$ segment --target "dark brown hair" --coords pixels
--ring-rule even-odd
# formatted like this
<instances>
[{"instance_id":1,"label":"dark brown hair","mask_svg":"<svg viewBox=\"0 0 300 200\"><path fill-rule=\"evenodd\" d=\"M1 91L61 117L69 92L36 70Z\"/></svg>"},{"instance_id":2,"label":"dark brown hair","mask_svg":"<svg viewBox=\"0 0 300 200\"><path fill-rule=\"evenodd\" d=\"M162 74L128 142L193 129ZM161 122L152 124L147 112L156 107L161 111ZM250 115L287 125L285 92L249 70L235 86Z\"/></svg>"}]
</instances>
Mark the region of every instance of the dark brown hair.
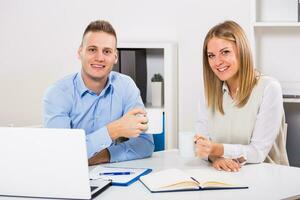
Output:
<instances>
[{"instance_id":1,"label":"dark brown hair","mask_svg":"<svg viewBox=\"0 0 300 200\"><path fill-rule=\"evenodd\" d=\"M103 20L95 20L97 21L92 21L86 28L83 34L82 41L84 37L88 32L104 32L114 36L116 40L116 44L117 42L117 38L115 30L111 24L107 21Z\"/></svg>"}]
</instances>

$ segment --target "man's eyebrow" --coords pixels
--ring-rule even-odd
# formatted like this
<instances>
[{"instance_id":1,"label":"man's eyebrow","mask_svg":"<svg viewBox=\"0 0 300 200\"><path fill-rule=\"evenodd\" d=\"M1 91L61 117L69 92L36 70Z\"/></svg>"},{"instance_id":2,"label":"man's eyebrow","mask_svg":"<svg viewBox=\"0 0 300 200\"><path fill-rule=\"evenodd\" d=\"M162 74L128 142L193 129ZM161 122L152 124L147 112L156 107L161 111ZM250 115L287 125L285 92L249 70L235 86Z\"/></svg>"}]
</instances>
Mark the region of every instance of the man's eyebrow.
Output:
<instances>
[{"instance_id":1,"label":"man's eyebrow","mask_svg":"<svg viewBox=\"0 0 300 200\"><path fill-rule=\"evenodd\" d=\"M103 47L103 49L108 49L112 50L114 48L110 47Z\"/></svg>"},{"instance_id":2,"label":"man's eyebrow","mask_svg":"<svg viewBox=\"0 0 300 200\"><path fill-rule=\"evenodd\" d=\"M97 48L98 47L94 45L91 45L87 46L88 48L93 47L93 48Z\"/></svg>"}]
</instances>

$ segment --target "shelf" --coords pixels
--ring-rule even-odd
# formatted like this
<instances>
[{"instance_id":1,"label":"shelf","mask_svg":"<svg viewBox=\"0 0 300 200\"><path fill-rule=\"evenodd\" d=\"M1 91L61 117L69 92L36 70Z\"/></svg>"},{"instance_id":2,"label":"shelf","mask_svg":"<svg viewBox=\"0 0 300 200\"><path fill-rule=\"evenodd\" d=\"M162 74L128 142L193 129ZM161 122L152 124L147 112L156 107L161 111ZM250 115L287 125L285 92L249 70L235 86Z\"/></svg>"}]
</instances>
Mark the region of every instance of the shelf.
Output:
<instances>
[{"instance_id":1,"label":"shelf","mask_svg":"<svg viewBox=\"0 0 300 200\"><path fill-rule=\"evenodd\" d=\"M170 42L158 42L130 41L120 41L118 44L118 48L129 49L146 49L146 52L150 50L153 54L153 51L158 50L161 55L163 66L162 74L164 75L164 105L161 107L155 107L150 104L146 104L146 110L150 116L147 117L151 118L154 116L152 120L148 120L154 122L157 120L157 124L161 124L162 120L158 117L163 115L158 113L164 113L164 128L165 133L164 135L165 149L177 148L178 122L178 114L177 89L177 44ZM152 63L151 67L157 67L156 63L158 59L154 58L156 59L152 59ZM157 127L156 127L154 131L150 131L158 133ZM163 127L159 127L160 133L162 128ZM149 124L152 130L151 125Z\"/></svg>"},{"instance_id":2,"label":"shelf","mask_svg":"<svg viewBox=\"0 0 300 200\"><path fill-rule=\"evenodd\" d=\"M254 24L254 28L262 28L267 27L265 28L272 27L300 27L300 22L255 22Z\"/></svg>"},{"instance_id":3,"label":"shelf","mask_svg":"<svg viewBox=\"0 0 300 200\"><path fill-rule=\"evenodd\" d=\"M300 103L300 99L298 98L284 98L283 101L285 103Z\"/></svg>"},{"instance_id":4,"label":"shelf","mask_svg":"<svg viewBox=\"0 0 300 200\"><path fill-rule=\"evenodd\" d=\"M164 111L164 105L159 107L158 106L154 106L150 103L145 103L145 108L148 109L148 108L151 109L160 109Z\"/></svg>"}]
</instances>

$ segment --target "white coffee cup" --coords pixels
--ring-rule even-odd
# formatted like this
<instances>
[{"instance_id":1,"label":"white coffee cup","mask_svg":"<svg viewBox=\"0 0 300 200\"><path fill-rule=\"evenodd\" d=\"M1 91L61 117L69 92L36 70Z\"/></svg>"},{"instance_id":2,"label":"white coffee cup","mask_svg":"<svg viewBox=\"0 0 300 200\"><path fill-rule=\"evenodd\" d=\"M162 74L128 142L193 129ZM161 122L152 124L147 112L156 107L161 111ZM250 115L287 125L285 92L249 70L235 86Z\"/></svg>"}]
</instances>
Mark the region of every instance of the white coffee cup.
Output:
<instances>
[{"instance_id":1,"label":"white coffee cup","mask_svg":"<svg viewBox=\"0 0 300 200\"><path fill-rule=\"evenodd\" d=\"M161 134L163 131L163 110L160 108L146 108L147 115L148 119L148 124L147 122L148 127L147 131L144 133L151 134Z\"/></svg>"},{"instance_id":2,"label":"white coffee cup","mask_svg":"<svg viewBox=\"0 0 300 200\"><path fill-rule=\"evenodd\" d=\"M179 132L179 151L181 156L184 157L195 157L195 149L194 140L195 132L194 132L182 131L184 132Z\"/></svg>"}]
</instances>

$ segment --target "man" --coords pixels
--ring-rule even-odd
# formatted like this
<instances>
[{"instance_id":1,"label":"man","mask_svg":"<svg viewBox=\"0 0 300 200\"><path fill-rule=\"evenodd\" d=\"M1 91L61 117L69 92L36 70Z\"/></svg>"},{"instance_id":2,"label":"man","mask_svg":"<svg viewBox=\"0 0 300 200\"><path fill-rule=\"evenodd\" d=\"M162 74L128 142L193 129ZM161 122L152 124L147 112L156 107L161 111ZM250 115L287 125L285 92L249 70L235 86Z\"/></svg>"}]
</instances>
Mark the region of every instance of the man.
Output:
<instances>
[{"instance_id":1,"label":"man","mask_svg":"<svg viewBox=\"0 0 300 200\"><path fill-rule=\"evenodd\" d=\"M117 39L115 31L111 24L105 21L98 20L90 23L85 30L83 35L82 42L78 50L78 56L81 61L82 65L81 73L75 73L64 78L48 88L43 99L44 109L44 126L50 128L73 128L84 129L86 133L86 138L89 161L89 165L108 162L116 162L142 158L151 156L154 149L154 144L152 135L142 134L147 128L147 119L140 93L134 82L130 77L116 72L112 72L113 65L117 62ZM117 142L119 138L130 138L122 143Z\"/></svg>"}]
</instances>

